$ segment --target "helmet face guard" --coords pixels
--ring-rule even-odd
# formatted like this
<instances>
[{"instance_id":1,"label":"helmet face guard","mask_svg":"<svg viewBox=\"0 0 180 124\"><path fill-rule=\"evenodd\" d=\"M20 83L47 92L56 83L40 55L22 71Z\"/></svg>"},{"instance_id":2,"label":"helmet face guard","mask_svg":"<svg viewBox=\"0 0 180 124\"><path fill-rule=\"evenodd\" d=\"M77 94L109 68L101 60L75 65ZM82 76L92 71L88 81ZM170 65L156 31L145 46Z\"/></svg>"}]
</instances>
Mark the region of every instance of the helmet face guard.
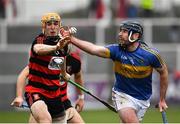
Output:
<instances>
[{"instance_id":1,"label":"helmet face guard","mask_svg":"<svg viewBox=\"0 0 180 124\"><path fill-rule=\"evenodd\" d=\"M56 13L48 13L44 15L44 17L43 15L41 19L42 29L43 34L45 30L46 23L52 21L57 21L59 26L61 27L61 20L60 16Z\"/></svg>"},{"instance_id":2,"label":"helmet face guard","mask_svg":"<svg viewBox=\"0 0 180 124\"><path fill-rule=\"evenodd\" d=\"M140 39L141 39L141 38L143 34L143 28L139 23L131 21L126 21L122 23L121 22L120 29L123 29L121 28L128 30L128 39L130 42L134 42ZM140 35L141 36L137 39L131 39L131 37L133 33L139 33Z\"/></svg>"}]
</instances>

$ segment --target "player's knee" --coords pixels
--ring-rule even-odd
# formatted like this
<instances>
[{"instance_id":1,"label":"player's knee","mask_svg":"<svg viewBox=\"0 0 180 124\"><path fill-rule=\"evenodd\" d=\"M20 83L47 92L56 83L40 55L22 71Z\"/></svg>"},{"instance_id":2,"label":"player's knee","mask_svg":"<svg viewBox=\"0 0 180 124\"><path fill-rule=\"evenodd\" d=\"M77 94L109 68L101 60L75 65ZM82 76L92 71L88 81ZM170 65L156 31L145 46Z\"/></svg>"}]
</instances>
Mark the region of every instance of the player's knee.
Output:
<instances>
[{"instance_id":1,"label":"player's knee","mask_svg":"<svg viewBox=\"0 0 180 124\"><path fill-rule=\"evenodd\" d=\"M48 117L43 116L39 116L38 118L37 116L37 120L40 122L38 123L52 123L52 118L48 116Z\"/></svg>"},{"instance_id":2,"label":"player's knee","mask_svg":"<svg viewBox=\"0 0 180 124\"><path fill-rule=\"evenodd\" d=\"M64 116L56 117L58 118L53 118L53 123L67 123L67 116L65 114Z\"/></svg>"},{"instance_id":3,"label":"player's knee","mask_svg":"<svg viewBox=\"0 0 180 124\"><path fill-rule=\"evenodd\" d=\"M121 118L123 123L139 123L139 119L138 121L137 117L133 117L127 116L125 117L123 117Z\"/></svg>"},{"instance_id":4,"label":"player's knee","mask_svg":"<svg viewBox=\"0 0 180 124\"><path fill-rule=\"evenodd\" d=\"M34 119L39 123L52 123L52 118L49 113L44 113L42 114L34 114Z\"/></svg>"},{"instance_id":5,"label":"player's knee","mask_svg":"<svg viewBox=\"0 0 180 124\"><path fill-rule=\"evenodd\" d=\"M125 123L139 123L139 121L135 113L135 112L130 109L131 110L127 109L122 109L124 110L119 111L119 115L121 119L122 122Z\"/></svg>"}]
</instances>

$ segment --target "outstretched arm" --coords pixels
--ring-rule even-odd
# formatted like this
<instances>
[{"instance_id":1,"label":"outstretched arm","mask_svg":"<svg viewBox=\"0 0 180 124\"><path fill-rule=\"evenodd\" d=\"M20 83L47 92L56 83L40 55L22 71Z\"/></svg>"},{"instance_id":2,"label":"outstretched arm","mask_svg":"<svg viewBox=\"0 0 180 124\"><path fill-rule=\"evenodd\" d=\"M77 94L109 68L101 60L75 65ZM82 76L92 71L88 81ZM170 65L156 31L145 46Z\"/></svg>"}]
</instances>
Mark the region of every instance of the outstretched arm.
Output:
<instances>
[{"instance_id":1,"label":"outstretched arm","mask_svg":"<svg viewBox=\"0 0 180 124\"><path fill-rule=\"evenodd\" d=\"M108 58L109 56L109 50L105 47L96 45L87 41L81 40L77 38L76 38L73 36L71 36L71 43L78 47L84 51L90 54L105 58Z\"/></svg>"},{"instance_id":2,"label":"outstretched arm","mask_svg":"<svg viewBox=\"0 0 180 124\"><path fill-rule=\"evenodd\" d=\"M24 88L25 86L26 80L28 76L29 72L29 68L27 65L21 72L18 77L17 79L16 90L16 97L12 103L10 104L18 107L22 105L23 101Z\"/></svg>"},{"instance_id":3,"label":"outstretched arm","mask_svg":"<svg viewBox=\"0 0 180 124\"><path fill-rule=\"evenodd\" d=\"M160 94L159 107L161 113L162 111L167 109L168 107L165 100L167 88L168 88L168 72L167 67L164 63L162 67L163 68L157 68L156 70L159 72L160 76Z\"/></svg>"}]
</instances>

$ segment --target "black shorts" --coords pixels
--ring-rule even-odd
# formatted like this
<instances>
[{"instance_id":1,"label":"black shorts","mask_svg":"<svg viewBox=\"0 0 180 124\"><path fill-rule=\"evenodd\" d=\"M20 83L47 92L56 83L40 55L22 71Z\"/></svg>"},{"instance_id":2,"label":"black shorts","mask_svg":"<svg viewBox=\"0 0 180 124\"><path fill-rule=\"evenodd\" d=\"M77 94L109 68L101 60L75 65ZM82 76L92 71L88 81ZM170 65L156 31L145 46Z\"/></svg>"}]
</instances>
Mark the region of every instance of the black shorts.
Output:
<instances>
[{"instance_id":1,"label":"black shorts","mask_svg":"<svg viewBox=\"0 0 180 124\"><path fill-rule=\"evenodd\" d=\"M65 109L63 103L61 101L61 97L53 98L48 98L38 93L27 93L26 91L25 96L26 100L29 107L30 108L33 103L39 100L43 100L47 106L48 108L48 110L52 118L55 118L60 117L65 115Z\"/></svg>"},{"instance_id":2,"label":"black shorts","mask_svg":"<svg viewBox=\"0 0 180 124\"><path fill-rule=\"evenodd\" d=\"M67 100L63 101L63 102L65 109L66 110L71 107L72 107L71 102L68 98Z\"/></svg>"}]
</instances>

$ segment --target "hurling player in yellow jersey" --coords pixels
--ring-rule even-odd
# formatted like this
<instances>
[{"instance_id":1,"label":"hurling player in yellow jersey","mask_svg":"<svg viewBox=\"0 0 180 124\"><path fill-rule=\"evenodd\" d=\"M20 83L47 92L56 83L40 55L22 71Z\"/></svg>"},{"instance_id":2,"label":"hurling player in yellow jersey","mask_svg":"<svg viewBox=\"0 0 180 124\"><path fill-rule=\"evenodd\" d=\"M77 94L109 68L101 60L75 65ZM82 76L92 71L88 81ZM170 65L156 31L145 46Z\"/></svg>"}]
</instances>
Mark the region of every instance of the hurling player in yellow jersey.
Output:
<instances>
[{"instance_id":1,"label":"hurling player in yellow jersey","mask_svg":"<svg viewBox=\"0 0 180 124\"><path fill-rule=\"evenodd\" d=\"M168 72L167 67L164 61L156 49L151 48L146 45L142 40L143 33L143 29L142 25L137 22L132 21L128 20L121 23L120 28L118 35L118 43L109 45L104 47L105 46L99 46L87 41L81 40L71 35L71 43L88 53L94 55L105 58L110 58L114 63L114 69L115 79L114 85L112 89L112 99L120 118L123 123L138 123L142 120L145 113L147 109L150 105L150 100L152 93L152 73L154 68L160 75L160 89L159 91L160 97L158 105L159 105L159 110L162 111L166 110L168 106L167 105L165 99L167 89L168 85Z\"/></svg>"}]
</instances>

